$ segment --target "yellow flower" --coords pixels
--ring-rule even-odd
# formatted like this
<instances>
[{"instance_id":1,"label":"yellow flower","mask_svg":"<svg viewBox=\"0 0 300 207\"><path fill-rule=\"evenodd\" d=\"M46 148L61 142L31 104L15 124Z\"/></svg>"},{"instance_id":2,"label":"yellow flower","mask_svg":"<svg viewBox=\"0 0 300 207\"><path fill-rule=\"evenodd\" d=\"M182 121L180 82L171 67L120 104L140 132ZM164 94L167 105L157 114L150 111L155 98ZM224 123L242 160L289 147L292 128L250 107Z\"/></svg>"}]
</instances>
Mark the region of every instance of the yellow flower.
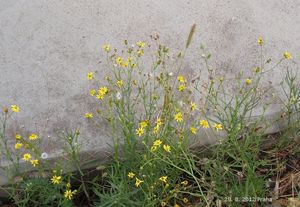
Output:
<instances>
[{"instance_id":1,"label":"yellow flower","mask_svg":"<svg viewBox=\"0 0 300 207\"><path fill-rule=\"evenodd\" d=\"M104 97L108 92L108 91L107 87L100 87L98 91L98 95L95 97L98 99L103 99Z\"/></svg>"},{"instance_id":2,"label":"yellow flower","mask_svg":"<svg viewBox=\"0 0 300 207\"><path fill-rule=\"evenodd\" d=\"M290 53L287 51L286 50L283 54L284 58L287 59L292 59L292 57L291 53Z\"/></svg>"},{"instance_id":3,"label":"yellow flower","mask_svg":"<svg viewBox=\"0 0 300 207\"><path fill-rule=\"evenodd\" d=\"M64 196L67 200L71 200L73 196L74 192L73 192L69 189L64 192Z\"/></svg>"},{"instance_id":4,"label":"yellow flower","mask_svg":"<svg viewBox=\"0 0 300 207\"><path fill-rule=\"evenodd\" d=\"M167 152L170 152L171 151L171 147L168 145L163 145L163 149Z\"/></svg>"},{"instance_id":5,"label":"yellow flower","mask_svg":"<svg viewBox=\"0 0 300 207\"><path fill-rule=\"evenodd\" d=\"M110 50L110 45L109 44L105 44L104 46L103 44L103 49L105 52L109 52Z\"/></svg>"},{"instance_id":6,"label":"yellow flower","mask_svg":"<svg viewBox=\"0 0 300 207\"><path fill-rule=\"evenodd\" d=\"M197 133L197 129L194 127L190 127L190 131L192 134L196 134Z\"/></svg>"},{"instance_id":7,"label":"yellow flower","mask_svg":"<svg viewBox=\"0 0 300 207\"><path fill-rule=\"evenodd\" d=\"M161 118L157 118L156 123L157 126L161 126L163 123L162 124Z\"/></svg>"},{"instance_id":8,"label":"yellow flower","mask_svg":"<svg viewBox=\"0 0 300 207\"><path fill-rule=\"evenodd\" d=\"M151 152L152 152L156 151L158 147L153 145L151 148Z\"/></svg>"},{"instance_id":9,"label":"yellow flower","mask_svg":"<svg viewBox=\"0 0 300 207\"><path fill-rule=\"evenodd\" d=\"M148 126L148 122L147 121L143 121L139 123L140 128L144 128Z\"/></svg>"},{"instance_id":10,"label":"yellow flower","mask_svg":"<svg viewBox=\"0 0 300 207\"><path fill-rule=\"evenodd\" d=\"M87 78L88 80L92 80L93 78L93 72L88 72L87 74Z\"/></svg>"},{"instance_id":11,"label":"yellow flower","mask_svg":"<svg viewBox=\"0 0 300 207\"><path fill-rule=\"evenodd\" d=\"M96 90L95 89L91 89L93 90L90 90L90 95L93 96L96 94Z\"/></svg>"},{"instance_id":12,"label":"yellow flower","mask_svg":"<svg viewBox=\"0 0 300 207\"><path fill-rule=\"evenodd\" d=\"M25 161L29 161L31 159L31 155L28 153L27 153L23 155L23 160Z\"/></svg>"},{"instance_id":13,"label":"yellow flower","mask_svg":"<svg viewBox=\"0 0 300 207\"><path fill-rule=\"evenodd\" d=\"M20 140L22 138L20 134L16 134L15 137L16 140Z\"/></svg>"},{"instance_id":14,"label":"yellow flower","mask_svg":"<svg viewBox=\"0 0 300 207\"><path fill-rule=\"evenodd\" d=\"M142 49L140 50L138 50L137 53L138 57L142 56L144 54L144 50Z\"/></svg>"},{"instance_id":15,"label":"yellow flower","mask_svg":"<svg viewBox=\"0 0 300 207\"><path fill-rule=\"evenodd\" d=\"M66 188L71 188L71 185L69 181L66 185Z\"/></svg>"},{"instance_id":16,"label":"yellow flower","mask_svg":"<svg viewBox=\"0 0 300 207\"><path fill-rule=\"evenodd\" d=\"M182 181L181 184L185 186L188 185L188 181L186 180Z\"/></svg>"},{"instance_id":17,"label":"yellow flower","mask_svg":"<svg viewBox=\"0 0 300 207\"><path fill-rule=\"evenodd\" d=\"M220 124L214 123L214 126L213 127L218 131L223 129L223 126Z\"/></svg>"},{"instance_id":18,"label":"yellow flower","mask_svg":"<svg viewBox=\"0 0 300 207\"><path fill-rule=\"evenodd\" d=\"M245 80L246 85L250 85L252 82L252 80L248 78L247 80L246 78L246 82Z\"/></svg>"},{"instance_id":19,"label":"yellow flower","mask_svg":"<svg viewBox=\"0 0 300 207\"><path fill-rule=\"evenodd\" d=\"M52 175L54 176L51 178L51 182L54 184L58 184L61 183L61 176Z\"/></svg>"},{"instance_id":20,"label":"yellow flower","mask_svg":"<svg viewBox=\"0 0 300 207\"><path fill-rule=\"evenodd\" d=\"M123 84L123 80L119 80L117 81L117 85L120 89L121 88Z\"/></svg>"},{"instance_id":21,"label":"yellow flower","mask_svg":"<svg viewBox=\"0 0 300 207\"><path fill-rule=\"evenodd\" d=\"M186 203L190 202L189 201L187 198L183 198L183 202Z\"/></svg>"},{"instance_id":22,"label":"yellow flower","mask_svg":"<svg viewBox=\"0 0 300 207\"><path fill-rule=\"evenodd\" d=\"M20 109L17 105L11 105L11 109L12 111L17 113L18 111L19 113Z\"/></svg>"},{"instance_id":23,"label":"yellow flower","mask_svg":"<svg viewBox=\"0 0 300 207\"><path fill-rule=\"evenodd\" d=\"M124 58L118 57L116 58L116 62L120 67L122 65L123 59Z\"/></svg>"},{"instance_id":24,"label":"yellow flower","mask_svg":"<svg viewBox=\"0 0 300 207\"><path fill-rule=\"evenodd\" d=\"M183 84L182 84L178 86L178 91L181 92L185 90L186 86Z\"/></svg>"},{"instance_id":25,"label":"yellow flower","mask_svg":"<svg viewBox=\"0 0 300 207\"><path fill-rule=\"evenodd\" d=\"M177 78L177 80L181 83L185 83L186 82L185 78L181 75L180 74Z\"/></svg>"},{"instance_id":26,"label":"yellow flower","mask_svg":"<svg viewBox=\"0 0 300 207\"><path fill-rule=\"evenodd\" d=\"M97 94L96 96L97 97L95 98L100 100L101 98L101 101L104 97L104 95Z\"/></svg>"},{"instance_id":27,"label":"yellow flower","mask_svg":"<svg viewBox=\"0 0 300 207\"><path fill-rule=\"evenodd\" d=\"M137 134L140 138L144 133L144 129L140 127L141 128L136 129L136 136Z\"/></svg>"},{"instance_id":28,"label":"yellow flower","mask_svg":"<svg viewBox=\"0 0 300 207\"><path fill-rule=\"evenodd\" d=\"M163 176L159 178L159 180L165 183L167 183L167 176Z\"/></svg>"},{"instance_id":29,"label":"yellow flower","mask_svg":"<svg viewBox=\"0 0 300 207\"><path fill-rule=\"evenodd\" d=\"M177 204L175 204L174 207L181 207Z\"/></svg>"},{"instance_id":30,"label":"yellow flower","mask_svg":"<svg viewBox=\"0 0 300 207\"><path fill-rule=\"evenodd\" d=\"M181 112L178 112L178 113L174 115L174 119L178 122L182 122L183 121L183 117Z\"/></svg>"},{"instance_id":31,"label":"yellow flower","mask_svg":"<svg viewBox=\"0 0 300 207\"><path fill-rule=\"evenodd\" d=\"M153 146L158 146L159 147L162 143L162 141L158 139L153 142Z\"/></svg>"},{"instance_id":32,"label":"yellow flower","mask_svg":"<svg viewBox=\"0 0 300 207\"><path fill-rule=\"evenodd\" d=\"M160 126L158 125L153 128L153 133L156 134L157 134L160 128Z\"/></svg>"},{"instance_id":33,"label":"yellow flower","mask_svg":"<svg viewBox=\"0 0 300 207\"><path fill-rule=\"evenodd\" d=\"M264 42L262 37L259 37L257 40L257 42L259 45L263 45Z\"/></svg>"},{"instance_id":34,"label":"yellow flower","mask_svg":"<svg viewBox=\"0 0 300 207\"><path fill-rule=\"evenodd\" d=\"M121 66L126 68L127 66L128 68L129 62L125 61L127 62L122 62Z\"/></svg>"},{"instance_id":35,"label":"yellow flower","mask_svg":"<svg viewBox=\"0 0 300 207\"><path fill-rule=\"evenodd\" d=\"M200 119L200 126L202 126L204 128L209 128L209 124L207 120L202 119L201 121Z\"/></svg>"},{"instance_id":36,"label":"yellow flower","mask_svg":"<svg viewBox=\"0 0 300 207\"><path fill-rule=\"evenodd\" d=\"M192 102L191 103L191 109L192 111L196 110L196 106L197 107L196 103Z\"/></svg>"},{"instance_id":37,"label":"yellow flower","mask_svg":"<svg viewBox=\"0 0 300 207\"><path fill-rule=\"evenodd\" d=\"M38 135L33 133L33 135L32 133L29 137L29 140L34 140L38 139Z\"/></svg>"},{"instance_id":38,"label":"yellow flower","mask_svg":"<svg viewBox=\"0 0 300 207\"><path fill-rule=\"evenodd\" d=\"M143 48L144 48L145 44L145 42L141 41L139 41L136 43L138 47Z\"/></svg>"},{"instance_id":39,"label":"yellow flower","mask_svg":"<svg viewBox=\"0 0 300 207\"><path fill-rule=\"evenodd\" d=\"M15 144L15 149L19 149L24 145L22 143L18 142Z\"/></svg>"},{"instance_id":40,"label":"yellow flower","mask_svg":"<svg viewBox=\"0 0 300 207\"><path fill-rule=\"evenodd\" d=\"M135 186L138 187L140 186L143 181L137 178L136 179Z\"/></svg>"},{"instance_id":41,"label":"yellow flower","mask_svg":"<svg viewBox=\"0 0 300 207\"><path fill-rule=\"evenodd\" d=\"M99 94L104 95L108 93L108 88L106 87L100 87L98 91Z\"/></svg>"},{"instance_id":42,"label":"yellow flower","mask_svg":"<svg viewBox=\"0 0 300 207\"><path fill-rule=\"evenodd\" d=\"M162 207L164 207L168 204L166 202L162 201L161 204Z\"/></svg>"},{"instance_id":43,"label":"yellow flower","mask_svg":"<svg viewBox=\"0 0 300 207\"><path fill-rule=\"evenodd\" d=\"M133 172L129 172L127 176L132 179L133 177L134 179L135 174Z\"/></svg>"},{"instance_id":44,"label":"yellow flower","mask_svg":"<svg viewBox=\"0 0 300 207\"><path fill-rule=\"evenodd\" d=\"M85 116L85 118L93 118L93 114L91 113L86 113Z\"/></svg>"},{"instance_id":45,"label":"yellow flower","mask_svg":"<svg viewBox=\"0 0 300 207\"><path fill-rule=\"evenodd\" d=\"M33 166L34 167L39 164L39 160L37 159L32 160L30 161Z\"/></svg>"}]
</instances>

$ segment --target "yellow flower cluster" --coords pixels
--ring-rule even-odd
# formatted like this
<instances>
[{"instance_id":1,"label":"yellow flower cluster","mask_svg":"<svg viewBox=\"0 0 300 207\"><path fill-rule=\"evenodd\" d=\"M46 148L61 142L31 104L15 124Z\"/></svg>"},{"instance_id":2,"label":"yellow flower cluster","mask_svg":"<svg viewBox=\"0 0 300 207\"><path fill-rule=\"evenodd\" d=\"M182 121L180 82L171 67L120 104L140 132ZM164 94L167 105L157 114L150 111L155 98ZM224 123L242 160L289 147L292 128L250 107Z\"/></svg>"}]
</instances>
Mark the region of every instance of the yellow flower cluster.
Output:
<instances>
[{"instance_id":1,"label":"yellow flower cluster","mask_svg":"<svg viewBox=\"0 0 300 207\"><path fill-rule=\"evenodd\" d=\"M136 129L136 135L138 135L140 137L144 134L145 130L144 130L148 125L148 121L142 121L139 123L139 127L140 128Z\"/></svg>"},{"instance_id":2,"label":"yellow flower cluster","mask_svg":"<svg viewBox=\"0 0 300 207\"><path fill-rule=\"evenodd\" d=\"M96 99L101 100L103 99L108 92L108 88L104 86L105 87L100 87L97 91L94 89L90 90L90 96L93 96L93 98L96 94ZM85 118L89 119L93 118L93 113L91 113L87 112L89 113L85 113ZM123 82L118 81L118 83L117 84L121 86L122 83L123 85ZM98 92L97 94L95 93Z\"/></svg>"},{"instance_id":3,"label":"yellow flower cluster","mask_svg":"<svg viewBox=\"0 0 300 207\"><path fill-rule=\"evenodd\" d=\"M161 146L162 142L160 139L158 139L154 141L152 146L151 148L151 152L154 152ZM165 144L164 143L163 148L165 151L170 153L171 151L171 147L169 145Z\"/></svg>"},{"instance_id":4,"label":"yellow flower cluster","mask_svg":"<svg viewBox=\"0 0 300 207\"><path fill-rule=\"evenodd\" d=\"M20 150L25 144L25 149L29 148L30 145L23 139L21 135L17 133L15 136L16 141L15 145L15 149L18 150ZM33 167L35 167L39 164L39 160L37 159L32 159L32 155L29 153L24 153L22 159L26 162L30 162ZM33 133L27 138L31 141L35 141L34 140L38 139L38 135L34 133Z\"/></svg>"},{"instance_id":5,"label":"yellow flower cluster","mask_svg":"<svg viewBox=\"0 0 300 207\"><path fill-rule=\"evenodd\" d=\"M136 64L132 62L132 57L128 57L127 60L125 60L121 57L117 57L115 60L115 62L117 65L118 66L123 68L132 67L130 68L135 68ZM142 50L139 52L139 56L141 56L143 54L143 50Z\"/></svg>"},{"instance_id":6,"label":"yellow flower cluster","mask_svg":"<svg viewBox=\"0 0 300 207\"><path fill-rule=\"evenodd\" d=\"M156 122L156 126L154 127L153 132L155 134L157 134L159 130L163 123L161 119L162 118L157 118Z\"/></svg>"},{"instance_id":7,"label":"yellow flower cluster","mask_svg":"<svg viewBox=\"0 0 300 207\"><path fill-rule=\"evenodd\" d=\"M201 120L200 121L200 126L204 128L210 128L209 122L207 120L203 119ZM223 130L223 128L222 124L218 123L214 123L213 126L213 127L216 131Z\"/></svg>"},{"instance_id":8,"label":"yellow flower cluster","mask_svg":"<svg viewBox=\"0 0 300 207\"><path fill-rule=\"evenodd\" d=\"M108 92L108 88L106 87L100 87L98 90L98 94L96 96L97 99L101 99L101 101Z\"/></svg>"},{"instance_id":9,"label":"yellow flower cluster","mask_svg":"<svg viewBox=\"0 0 300 207\"><path fill-rule=\"evenodd\" d=\"M178 90L179 92L183 92L186 88L186 81L183 75L179 75L177 78L178 82L179 80L180 85L178 86Z\"/></svg>"},{"instance_id":10,"label":"yellow flower cluster","mask_svg":"<svg viewBox=\"0 0 300 207\"><path fill-rule=\"evenodd\" d=\"M34 168L35 167L37 167L35 166L39 164L39 160L37 159L30 159L32 158L31 154L27 153L26 152L23 156L23 160L27 162L30 162Z\"/></svg>"}]
</instances>

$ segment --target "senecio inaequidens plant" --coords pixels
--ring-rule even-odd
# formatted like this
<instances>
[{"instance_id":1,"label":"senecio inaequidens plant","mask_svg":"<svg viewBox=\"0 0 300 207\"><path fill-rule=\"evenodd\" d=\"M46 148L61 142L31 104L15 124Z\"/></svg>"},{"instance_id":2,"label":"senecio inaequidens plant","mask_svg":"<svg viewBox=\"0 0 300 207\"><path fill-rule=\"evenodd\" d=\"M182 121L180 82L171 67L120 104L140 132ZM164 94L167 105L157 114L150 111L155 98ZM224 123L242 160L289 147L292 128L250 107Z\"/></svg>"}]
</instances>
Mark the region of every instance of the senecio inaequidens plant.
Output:
<instances>
[{"instance_id":1,"label":"senecio inaequidens plant","mask_svg":"<svg viewBox=\"0 0 300 207\"><path fill-rule=\"evenodd\" d=\"M20 107L12 104L10 110L4 107L0 137L0 145L1 153L11 165L3 168L8 176L10 186L1 188L6 191L17 206L72 206L72 200L84 197L88 205L101 206L170 206L174 207L187 206L240 206L240 203L232 204L232 198L268 196L264 186L266 177L258 175L257 169L269 165L267 161L257 160L265 129L270 126L265 124L264 114L253 121L252 112L257 106L265 103L264 97L269 88L263 88L260 84L264 74L271 72L286 60L292 59L292 55L286 51L278 62L272 65L271 59L264 60L263 50L264 42L262 36L257 39L260 56L260 63L252 69L252 75L245 77L243 72L239 73L234 84L234 90L229 92L225 77L216 75L216 70L209 63L211 57L204 45L200 47L203 64L209 78L205 80L201 79L201 71L196 75L187 74L183 69L184 60L196 29L194 24L189 34L184 50L172 55L169 48L159 43L159 35L153 35L148 43L139 40L132 46L126 39L121 49L113 48L108 44L102 45L106 60L106 65L110 70L102 81L95 71L88 71L87 79L92 82L89 92L95 107L88 109L84 116L91 125L97 126L105 121L110 126L110 136L113 140L112 159L105 167L101 167L102 173L91 180L86 180L87 171L82 169L80 159L79 130L63 133L62 137L66 144L65 155L77 173L70 173L64 164L57 161L55 165L50 164L47 153L40 151L38 142L42 140L37 132L26 136L16 131L14 147L9 144L6 130L6 126L13 113L20 113ZM284 88L288 101L286 105L287 114L299 113L299 86L296 82L296 77L287 69L286 85L288 89ZM219 141L203 149L190 147L196 141L200 141L203 136L216 136ZM299 126L300 119L292 119L294 126ZM29 176L29 170L37 171L35 176ZM27 170L21 170L25 163ZM32 169L28 170L27 162Z\"/></svg>"}]
</instances>

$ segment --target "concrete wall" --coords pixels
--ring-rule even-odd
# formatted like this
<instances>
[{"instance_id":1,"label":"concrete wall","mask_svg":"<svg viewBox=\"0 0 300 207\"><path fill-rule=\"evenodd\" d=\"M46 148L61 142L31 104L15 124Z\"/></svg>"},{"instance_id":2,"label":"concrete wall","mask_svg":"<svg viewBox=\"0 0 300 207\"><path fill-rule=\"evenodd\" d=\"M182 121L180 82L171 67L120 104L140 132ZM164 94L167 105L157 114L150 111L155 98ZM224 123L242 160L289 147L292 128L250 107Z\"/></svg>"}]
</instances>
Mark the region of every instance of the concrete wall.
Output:
<instances>
[{"instance_id":1,"label":"concrete wall","mask_svg":"<svg viewBox=\"0 0 300 207\"><path fill-rule=\"evenodd\" d=\"M107 127L103 126L100 133L92 128L82 116L91 108L88 96L89 83L86 79L86 72L98 70L100 74L107 70L98 64L102 57L101 48L104 43L108 42L115 46L119 46L125 38L132 42L140 40L148 40L150 34L159 33L162 42L177 50L183 48L191 25L196 22L197 29L188 57L184 65L187 71L196 70L200 63L200 53L198 49L201 42L209 48L213 55L213 64L230 78L241 69L250 71L257 61L258 51L256 40L258 36L263 36L266 43L266 51L276 59L280 59L285 49L293 53L293 59L296 63L300 58L300 0L294 0L189 0L82 0L0 0L0 106L8 106L12 104L18 104L21 108L21 112L15 116L13 123L9 129L11 137L16 130L25 133L38 132L44 140L44 150L50 154L59 149L60 143L57 133L67 128L80 128L82 132L82 137L87 149L104 149L110 141L106 134ZM284 72L279 70L268 79L275 83L281 80Z\"/></svg>"}]
</instances>

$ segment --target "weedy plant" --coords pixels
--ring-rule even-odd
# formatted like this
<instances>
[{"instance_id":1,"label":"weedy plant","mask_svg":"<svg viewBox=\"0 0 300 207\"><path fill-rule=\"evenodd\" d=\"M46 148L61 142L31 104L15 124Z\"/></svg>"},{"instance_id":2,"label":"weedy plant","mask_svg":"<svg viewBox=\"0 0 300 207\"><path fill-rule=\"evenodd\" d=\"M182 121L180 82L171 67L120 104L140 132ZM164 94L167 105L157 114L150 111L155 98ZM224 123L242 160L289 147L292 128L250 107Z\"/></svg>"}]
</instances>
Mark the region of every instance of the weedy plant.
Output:
<instances>
[{"instance_id":1,"label":"weedy plant","mask_svg":"<svg viewBox=\"0 0 300 207\"><path fill-rule=\"evenodd\" d=\"M10 111L8 108L4 108L2 114L2 122L0 136L0 150L2 161L1 169L8 179L8 184L0 188L4 193L5 191L16 206L24 207L31 206L73 206L71 201L76 191L71 189L70 181L72 178L72 173L65 174L57 161L55 166L48 160L48 154L40 151L40 145L41 139L37 133L32 133L27 136L23 135L19 132L16 132L14 138L14 143L9 143L9 140L12 140L7 133L7 126L13 115L20 112L20 108L16 105L12 105ZM76 164L77 158L73 153L78 153L78 148L74 148L70 141L70 136L69 133L66 142L71 146L67 151L71 161ZM78 135L78 131L71 135L76 139Z\"/></svg>"},{"instance_id":2,"label":"weedy plant","mask_svg":"<svg viewBox=\"0 0 300 207\"><path fill-rule=\"evenodd\" d=\"M14 148L8 141L6 130L7 122L12 114L20 111L18 106L12 105L10 110L4 108L0 139L1 154L10 164L3 168L8 176L10 186L1 188L6 191L17 206L72 206L72 200L80 204L79 200L85 200L88 206L113 206L117 207L154 206L241 206L246 202L253 206L271 201L262 199L274 197L266 186L267 180L278 172L273 159L262 155L266 129L275 123L266 120L264 114L268 106L265 96L269 93L269 87L262 87L261 83L265 74L271 73L285 61L293 58L289 52L284 53L282 59L275 63L270 59L264 60L264 43L262 37L258 38L260 62L253 70L251 75L246 76L242 71L236 76L234 82L223 77L210 65L211 55L204 46L200 47L204 68L209 78L205 81L195 74L185 74L183 64L195 31L193 24L183 51L172 53L168 47L161 44L158 35L151 36L149 43L139 41L133 46L125 40L121 49L112 48L108 43L103 46L106 57L106 64L110 69L109 74L102 79L97 78L96 72L87 72L87 79L92 82L89 94L96 102L96 106L83 116L92 124L97 126L105 121L110 126L110 136L113 140L112 157L109 164L100 167L102 172L91 178L87 176L92 169L82 170L84 164L80 156L80 150L83 143L79 143L80 130L63 132L61 137L65 144L64 153L67 163L56 161L54 165L39 148L39 137L37 132L27 136L16 133ZM282 100L284 104L284 116L288 126L282 142L287 143L290 137L298 137L299 131L300 87L295 74L288 70L282 86L286 97ZM210 136L218 141L208 146L189 147L204 136ZM257 106L265 106L259 116L254 117ZM28 165L33 169L34 174L23 167ZM231 91L228 85L232 85Z\"/></svg>"},{"instance_id":3,"label":"weedy plant","mask_svg":"<svg viewBox=\"0 0 300 207\"><path fill-rule=\"evenodd\" d=\"M262 140L266 129L274 123L267 124L264 115L268 105L264 97L270 89L261 87L261 81L264 75L273 71L285 61L293 57L287 51L277 63L273 63L271 59L263 60L263 38L258 39L260 58L260 64L253 69L253 75L246 77L242 72L235 78L234 91L228 92L228 88L223 84L227 81L222 77L216 77L216 72L209 66L210 54L206 54L206 49L201 46L203 60L210 78L205 87L200 87L203 80L197 78L190 80L183 75L182 63L192 39L195 29L193 25L186 44L186 49L175 56L170 53L169 48L160 44L158 36L152 36L152 45L139 41L134 47L124 40L124 48L120 50L111 48L109 44L104 45L103 49L106 54L107 64L110 69L112 76L105 76L106 84L90 90L90 95L100 101L94 113L90 112L85 115L87 119L95 120L99 116L107 120L112 130L111 136L114 141L114 159L107 169L104 185L96 185L94 189L95 194L99 196L100 202L96 206L200 206L233 205L240 206L242 202L249 202L253 204L259 202L267 202L259 200L253 201L254 198L264 198L269 196L266 187L266 179L274 172L270 170L267 174L261 174L258 170L273 166L269 161L261 157ZM189 148L189 144L196 138L200 139L200 131L208 132L212 130L216 137L221 138L218 142L203 150L196 152ZM289 82L294 81L288 85L295 98L299 87L295 84L296 76L291 77L288 73ZM152 68L146 71L143 59L145 51L152 53L152 61L147 68ZM254 110L264 104L263 112L259 117L253 118ZM98 82L93 72L89 72L87 76L88 80ZM195 99L197 92L206 93L201 102Z\"/></svg>"}]
</instances>

